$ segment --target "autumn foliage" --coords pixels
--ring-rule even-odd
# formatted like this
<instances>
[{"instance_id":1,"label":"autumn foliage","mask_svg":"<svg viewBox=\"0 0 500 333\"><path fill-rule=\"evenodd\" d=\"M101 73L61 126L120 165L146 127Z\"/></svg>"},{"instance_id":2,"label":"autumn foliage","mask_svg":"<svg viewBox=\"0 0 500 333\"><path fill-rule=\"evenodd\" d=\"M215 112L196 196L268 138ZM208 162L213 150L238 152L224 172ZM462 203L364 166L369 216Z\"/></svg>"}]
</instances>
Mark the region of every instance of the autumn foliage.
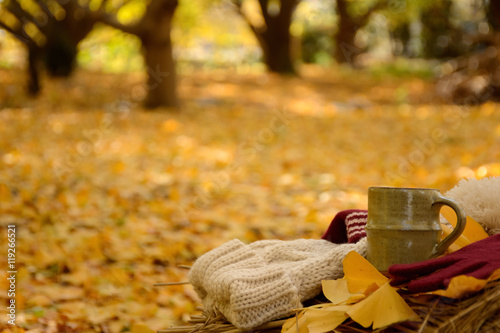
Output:
<instances>
[{"instance_id":1,"label":"autumn foliage","mask_svg":"<svg viewBox=\"0 0 500 333\"><path fill-rule=\"evenodd\" d=\"M18 268L17 275L17 332L116 332L166 328L185 319L196 310L198 299L189 285L154 287L155 283L185 281L187 270L177 265L190 265L201 254L233 238L249 242L261 239L319 238L336 212L351 208L366 208L368 186L384 185L434 187L444 192L452 188L462 177L500 175L500 117L497 104L489 103L471 107L440 104L429 91L433 83L417 79L386 77L382 80L368 72L327 72L304 68L301 78L281 78L266 74L197 73L180 77L179 94L184 103L181 112L147 112L140 108L135 87L141 86L142 76L118 76L78 72L71 81L49 81L38 102L25 99L20 77L3 69L0 79L0 225L16 224L19 231L17 241ZM7 266L3 253L0 257L1 271ZM6 237L1 235L0 247L5 249ZM0 315L4 319L6 309L1 306ZM5 332L16 331L1 324ZM3 291L8 281L0 280ZM1 293L2 305L7 296Z\"/></svg>"}]
</instances>

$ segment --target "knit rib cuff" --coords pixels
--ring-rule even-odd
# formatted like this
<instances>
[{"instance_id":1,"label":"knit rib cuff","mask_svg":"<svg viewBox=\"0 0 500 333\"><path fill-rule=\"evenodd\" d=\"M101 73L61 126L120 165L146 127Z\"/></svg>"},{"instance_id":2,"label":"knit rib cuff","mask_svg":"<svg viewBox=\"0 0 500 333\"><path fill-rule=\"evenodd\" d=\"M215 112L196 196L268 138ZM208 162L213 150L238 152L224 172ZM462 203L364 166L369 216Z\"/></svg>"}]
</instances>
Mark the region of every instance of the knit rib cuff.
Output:
<instances>
[{"instance_id":1,"label":"knit rib cuff","mask_svg":"<svg viewBox=\"0 0 500 333\"><path fill-rule=\"evenodd\" d=\"M230 300L227 309L220 309L223 314L236 326L242 329L251 329L273 320L288 316L292 313L292 309L301 307L297 288L294 285L288 274L283 270L272 270L265 268L257 270L241 272L240 276L230 278L229 287Z\"/></svg>"},{"instance_id":2,"label":"knit rib cuff","mask_svg":"<svg viewBox=\"0 0 500 333\"><path fill-rule=\"evenodd\" d=\"M237 328L250 329L270 321L290 314L292 309L300 307L298 292L291 279L284 269L269 266L261 256L250 247L237 240L233 240L205 254L198 259L190 270L189 279L195 290L202 300L205 310L210 314L222 313Z\"/></svg>"}]
</instances>

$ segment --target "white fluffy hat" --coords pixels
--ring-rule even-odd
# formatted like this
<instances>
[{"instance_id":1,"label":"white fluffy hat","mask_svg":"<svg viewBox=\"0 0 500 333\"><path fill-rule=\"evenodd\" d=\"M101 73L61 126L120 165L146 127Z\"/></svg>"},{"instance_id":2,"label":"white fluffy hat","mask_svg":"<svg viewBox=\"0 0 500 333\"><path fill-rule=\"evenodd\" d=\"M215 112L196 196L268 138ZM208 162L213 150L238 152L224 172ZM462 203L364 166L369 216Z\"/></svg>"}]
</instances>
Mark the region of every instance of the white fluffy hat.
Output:
<instances>
[{"instance_id":1,"label":"white fluffy hat","mask_svg":"<svg viewBox=\"0 0 500 333\"><path fill-rule=\"evenodd\" d=\"M483 226L490 236L496 234L500 233L500 177L489 177L478 180L473 178L463 179L452 189L445 194L447 196L459 202L462 207L465 211L467 215L471 217Z\"/></svg>"}]
</instances>

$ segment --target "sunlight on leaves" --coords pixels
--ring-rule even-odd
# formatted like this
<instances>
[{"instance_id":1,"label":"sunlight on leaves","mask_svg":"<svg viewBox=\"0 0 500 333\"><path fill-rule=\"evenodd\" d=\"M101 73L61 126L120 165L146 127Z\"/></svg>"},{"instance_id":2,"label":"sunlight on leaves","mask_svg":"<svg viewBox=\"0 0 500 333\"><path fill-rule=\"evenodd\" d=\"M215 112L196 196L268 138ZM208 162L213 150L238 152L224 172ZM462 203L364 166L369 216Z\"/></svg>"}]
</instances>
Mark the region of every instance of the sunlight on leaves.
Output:
<instances>
[{"instance_id":1,"label":"sunlight on leaves","mask_svg":"<svg viewBox=\"0 0 500 333\"><path fill-rule=\"evenodd\" d=\"M452 278L446 290L437 290L430 293L450 298L459 299L466 297L470 295L483 289L488 281L475 278L470 276L460 275Z\"/></svg>"},{"instance_id":2,"label":"sunlight on leaves","mask_svg":"<svg viewBox=\"0 0 500 333\"><path fill-rule=\"evenodd\" d=\"M488 237L488 235L482 226L470 216L467 216L466 226L462 234L451 244L447 250L448 254L454 252L472 243ZM457 222L456 216L454 212L451 208L447 206L443 206L440 212L453 227L455 227ZM454 230L447 225L441 224L442 231L441 239L443 239L449 235L452 231Z\"/></svg>"},{"instance_id":3,"label":"sunlight on leaves","mask_svg":"<svg viewBox=\"0 0 500 333\"><path fill-rule=\"evenodd\" d=\"M380 287L388 281L388 278L383 275L363 257L355 251L352 251L347 254L343 261L344 269L344 278L347 282L349 292L354 294L363 293L374 283Z\"/></svg>"},{"instance_id":4,"label":"sunlight on leaves","mask_svg":"<svg viewBox=\"0 0 500 333\"><path fill-rule=\"evenodd\" d=\"M417 315L389 283L388 282L383 285L367 298L352 307L347 313L352 319L366 328L373 324L373 329L384 327L395 323L408 320L413 318L417 318Z\"/></svg>"},{"instance_id":5,"label":"sunlight on leaves","mask_svg":"<svg viewBox=\"0 0 500 333\"><path fill-rule=\"evenodd\" d=\"M338 306L328 307L321 309L310 309L305 311L304 315L307 321L307 327L310 333L321 333L328 332L336 328L345 321L348 317L345 313L352 307L345 305Z\"/></svg>"},{"instance_id":6,"label":"sunlight on leaves","mask_svg":"<svg viewBox=\"0 0 500 333\"><path fill-rule=\"evenodd\" d=\"M322 280L322 289L324 294L328 300L334 304L347 303L345 304L355 303L362 299L366 298L365 294L361 293L354 294L349 292L348 287L348 281L345 279L339 279L335 280Z\"/></svg>"},{"instance_id":7,"label":"sunlight on leaves","mask_svg":"<svg viewBox=\"0 0 500 333\"><path fill-rule=\"evenodd\" d=\"M446 290L437 290L429 293L451 298L458 299L466 298L471 295L484 289L488 282L500 279L500 269L497 269L492 273L488 279L478 279L474 277L463 275L456 276L452 278Z\"/></svg>"},{"instance_id":8,"label":"sunlight on leaves","mask_svg":"<svg viewBox=\"0 0 500 333\"><path fill-rule=\"evenodd\" d=\"M281 332L284 333L308 333L307 321L303 311L301 311L301 312L285 321L285 323L283 324Z\"/></svg>"},{"instance_id":9,"label":"sunlight on leaves","mask_svg":"<svg viewBox=\"0 0 500 333\"><path fill-rule=\"evenodd\" d=\"M153 283L185 281L187 272L176 265L191 265L200 255L234 238L249 242L264 239L319 238L336 212L349 208L366 208L368 185L394 181L404 186L450 188L459 181L458 169L481 170L492 176L500 173L491 163L500 159L500 152L495 145L479 144L487 133L497 133L500 112L479 113L462 122L460 131L444 133L449 137L418 163L413 163L409 152L425 143L425 133L448 128L442 114L462 110L451 106L391 105L396 88L402 84L411 93L422 83L405 80L377 82L361 74L354 80L337 71L303 69L305 80L278 77L264 73L235 74L194 72L179 77L180 96L185 103L182 112L146 112L136 102L136 87L145 91L142 74L116 75L78 70L70 82L45 78L42 95L35 101L26 99L22 89L24 78L18 72L0 68L0 131L0 173L0 218L2 225L18 224L20 236L16 245L19 253L18 281L19 325L43 333L47 318L62 330L89 332L107 326L111 332L130 331L134 323L143 323L155 331L182 322L200 302L191 286L152 288ZM100 68L111 68L124 59L121 47L126 40L129 57L125 67L141 71L140 41L117 33L118 40L108 45L108 51L95 47L112 32L110 28L99 28L84 42L89 62ZM386 281L368 278L357 291L347 290L350 294L371 294ZM122 111L123 100L133 103ZM343 82L337 89L330 89L337 82ZM487 107L498 111L497 103ZM3 51L12 43L5 41ZM361 271L359 280L367 277ZM5 306L0 315L5 317Z\"/></svg>"},{"instance_id":10,"label":"sunlight on leaves","mask_svg":"<svg viewBox=\"0 0 500 333\"><path fill-rule=\"evenodd\" d=\"M323 293L332 304L322 304L306 308L301 313L306 317L297 323L303 327L307 325L310 333L323 333L333 330L349 317L365 327L373 325L374 329L386 326L416 317L416 315L394 288L390 286L388 279L375 269L365 258L353 251L348 254L343 262L345 275L342 279L322 281ZM354 305L345 305L351 303L357 303ZM351 282L352 290L348 286ZM357 293L351 291L356 289Z\"/></svg>"},{"instance_id":11,"label":"sunlight on leaves","mask_svg":"<svg viewBox=\"0 0 500 333\"><path fill-rule=\"evenodd\" d=\"M466 226L462 235L466 237L470 242L475 242L486 238L489 236L481 225L471 217L467 216ZM443 206L440 212L453 227L455 228L457 219L455 213L451 208L447 206Z\"/></svg>"},{"instance_id":12,"label":"sunlight on leaves","mask_svg":"<svg viewBox=\"0 0 500 333\"><path fill-rule=\"evenodd\" d=\"M454 252L466 246L471 244L471 241L463 234L462 234L448 247L447 252L450 253ZM443 239L447 237L447 236L454 230L447 225L443 224L441 224L442 233L441 235L441 239Z\"/></svg>"}]
</instances>

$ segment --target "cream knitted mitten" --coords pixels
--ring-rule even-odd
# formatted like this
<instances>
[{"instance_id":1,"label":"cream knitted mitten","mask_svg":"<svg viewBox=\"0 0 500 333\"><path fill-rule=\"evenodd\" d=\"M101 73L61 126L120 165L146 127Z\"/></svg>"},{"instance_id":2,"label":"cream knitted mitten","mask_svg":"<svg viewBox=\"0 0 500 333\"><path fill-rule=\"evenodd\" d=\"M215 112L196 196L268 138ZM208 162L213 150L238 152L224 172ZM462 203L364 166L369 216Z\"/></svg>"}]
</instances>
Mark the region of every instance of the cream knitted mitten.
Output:
<instances>
[{"instance_id":1,"label":"cream knitted mitten","mask_svg":"<svg viewBox=\"0 0 500 333\"><path fill-rule=\"evenodd\" d=\"M242 329L251 329L270 321L290 315L292 310L302 306L301 302L314 297L321 292L321 280L339 278L343 276L342 261L349 251L356 251L362 255L366 254L366 237L355 244L335 244L325 240L303 239L290 241L272 240L263 240L246 245L238 240L233 240L201 256L192 267L189 274L189 280L202 301L206 312L210 315L221 313L235 326Z\"/></svg>"}]
</instances>

